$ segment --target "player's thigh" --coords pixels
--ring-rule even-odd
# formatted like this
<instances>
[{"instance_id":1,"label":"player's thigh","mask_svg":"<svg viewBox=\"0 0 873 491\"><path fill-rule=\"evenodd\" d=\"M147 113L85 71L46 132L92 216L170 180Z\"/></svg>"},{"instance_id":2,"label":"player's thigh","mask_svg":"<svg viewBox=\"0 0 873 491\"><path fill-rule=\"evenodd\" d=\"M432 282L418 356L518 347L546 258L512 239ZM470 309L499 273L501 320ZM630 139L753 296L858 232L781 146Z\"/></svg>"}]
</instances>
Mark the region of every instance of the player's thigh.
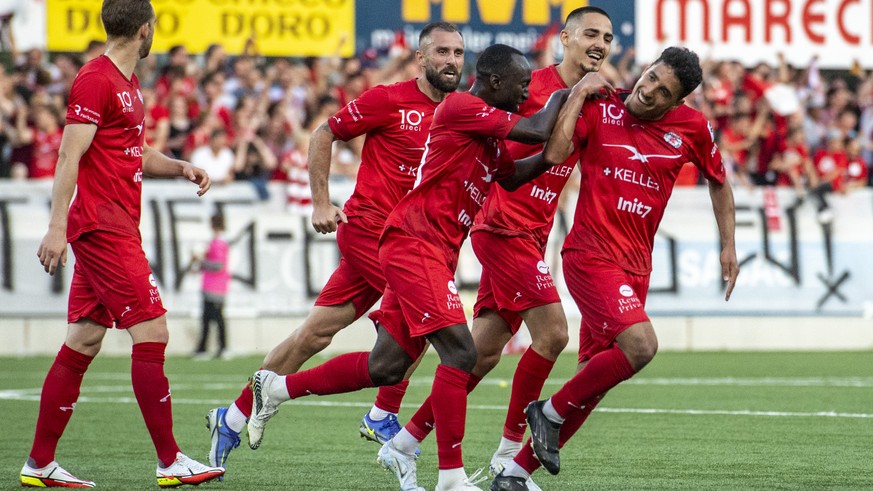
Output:
<instances>
[{"instance_id":1,"label":"player's thigh","mask_svg":"<svg viewBox=\"0 0 873 491\"><path fill-rule=\"evenodd\" d=\"M157 283L138 238L129 236L100 231L85 234L71 244L76 260L76 271L73 276L78 276L82 280L76 282L76 291L80 292L85 287L100 307L94 307L95 311L105 310L105 315L114 322L115 326L123 329L164 315L166 311L163 306ZM103 323L106 319L91 319ZM71 286L71 304L73 297L73 290ZM82 317L90 317L86 312Z\"/></svg>"}]
</instances>

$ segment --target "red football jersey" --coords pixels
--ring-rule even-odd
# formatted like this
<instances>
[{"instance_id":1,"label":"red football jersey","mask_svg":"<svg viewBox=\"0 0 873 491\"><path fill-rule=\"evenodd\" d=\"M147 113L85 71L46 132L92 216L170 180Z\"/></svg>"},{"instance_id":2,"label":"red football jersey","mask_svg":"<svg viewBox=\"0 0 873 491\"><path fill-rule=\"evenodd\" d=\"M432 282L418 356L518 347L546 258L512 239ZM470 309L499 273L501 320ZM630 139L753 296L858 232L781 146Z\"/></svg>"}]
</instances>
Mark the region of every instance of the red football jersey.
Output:
<instances>
[{"instance_id":1,"label":"red football jersey","mask_svg":"<svg viewBox=\"0 0 873 491\"><path fill-rule=\"evenodd\" d=\"M449 257L456 256L468 233L475 215L480 210L492 183L512 175L514 171L514 161L506 150L503 140L522 116L489 106L481 99L468 93L451 93L435 112L416 186L398 204L387 220L386 225L402 229L411 235L441 246Z\"/></svg>"},{"instance_id":2,"label":"red football jersey","mask_svg":"<svg viewBox=\"0 0 873 491\"><path fill-rule=\"evenodd\" d=\"M129 81L107 56L103 55L85 64L72 84L65 124L92 124L98 126L93 141L80 160L76 194L69 212L67 236L70 242L83 233L94 230L109 230L138 237L141 212L143 130L144 126L144 108L138 80L134 74Z\"/></svg>"},{"instance_id":3,"label":"red football jersey","mask_svg":"<svg viewBox=\"0 0 873 491\"><path fill-rule=\"evenodd\" d=\"M493 187L481 212L477 215L475 229L484 229L501 235L516 236L527 234L533 236L544 248L553 224L558 204L558 197L567 183L579 156L574 153L561 165L554 166L543 174L514 191L510 192L499 186ZM539 111L545 104L553 92L567 87L558 72L556 66L551 66L534 71L529 88L529 98L519 109L518 113L527 117ZM506 146L513 158L517 160L542 152L543 144L525 144L508 140Z\"/></svg>"},{"instance_id":4,"label":"red football jersey","mask_svg":"<svg viewBox=\"0 0 873 491\"><path fill-rule=\"evenodd\" d=\"M377 86L365 92L327 120L329 125L336 138L346 141L363 134L367 134L362 151L362 159L353 193L344 206L345 215L362 217L381 229L388 215L401 198L412 188L422 156L435 108L439 105L418 89L416 80L412 79L387 86Z\"/></svg>"},{"instance_id":5,"label":"red football jersey","mask_svg":"<svg viewBox=\"0 0 873 491\"><path fill-rule=\"evenodd\" d=\"M50 178L54 176L58 155L63 133L62 128L58 128L54 133L48 133L39 129L34 129L33 153L29 173L29 178Z\"/></svg>"},{"instance_id":6,"label":"red football jersey","mask_svg":"<svg viewBox=\"0 0 873 491\"><path fill-rule=\"evenodd\" d=\"M575 148L579 150L581 176L580 191L572 228L563 248L584 250L602 257L635 274L651 273L651 255L655 236L679 171L686 162L693 162L708 180L724 183L725 170L709 124L700 112L683 105L669 112L659 121L642 121L629 114L622 100L629 92L621 91L604 100L591 100L586 102L577 121Z\"/></svg>"}]
</instances>

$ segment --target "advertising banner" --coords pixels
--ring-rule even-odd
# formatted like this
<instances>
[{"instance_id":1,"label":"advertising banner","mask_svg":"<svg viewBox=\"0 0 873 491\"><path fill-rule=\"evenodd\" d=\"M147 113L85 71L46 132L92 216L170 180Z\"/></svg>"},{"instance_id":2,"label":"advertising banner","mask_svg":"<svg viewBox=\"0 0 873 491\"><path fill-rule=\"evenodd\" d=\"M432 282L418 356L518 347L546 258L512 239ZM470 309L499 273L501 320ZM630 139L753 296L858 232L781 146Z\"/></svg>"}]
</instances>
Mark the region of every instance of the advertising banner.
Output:
<instances>
[{"instance_id":1,"label":"advertising banner","mask_svg":"<svg viewBox=\"0 0 873 491\"><path fill-rule=\"evenodd\" d=\"M788 62L799 67L807 66L813 57L817 57L820 65L825 68L847 69L857 62L868 69L873 65L869 53L873 45L873 2L866 0L636 0L636 34L635 43L638 61L653 61L665 47L673 45L685 46L695 51L702 57L710 57L717 60L737 60L747 65L759 62L776 63L778 54L783 53Z\"/></svg>"},{"instance_id":2,"label":"advertising banner","mask_svg":"<svg viewBox=\"0 0 873 491\"><path fill-rule=\"evenodd\" d=\"M830 195L831 221L817 214L814 200L797 200L792 190L778 190L765 207L763 189L736 189L737 215L736 245L741 271L731 302L725 302L719 259L719 238L706 187L676 188L655 241L651 287L646 308L649 315L810 316L873 316L873 190L863 189L849 195ZM141 236L165 306L174 314L189 314L200 307L200 274L191 267L193 254L203 251L211 237L208 218L219 209L225 213L233 279L227 301L228 315L300 315L308 312L315 297L340 260L334 234L317 234L306 217L283 211L284 188L278 182L271 185L272 202L258 202L253 186L243 182L213 188L204 198L197 198L189 182L147 180L144 184ZM47 276L35 255L48 223L51 182L0 182L0 316L64 316L74 257L53 277ZM569 317L579 316L561 275L559 251L568 223L572 223L573 205L572 199L554 228L547 259ZM460 256L456 283L473 301L481 268L467 243ZM340 205L352 190L352 182L331 183L332 196Z\"/></svg>"},{"instance_id":3,"label":"advertising banner","mask_svg":"<svg viewBox=\"0 0 873 491\"><path fill-rule=\"evenodd\" d=\"M211 44L220 42L230 54L240 54L248 41L252 38L261 56L327 56L331 55L352 56L354 52L354 38L355 0L321 0L299 1L277 0L244 1L222 0L152 0L157 19L153 51L164 52L174 45L183 45L192 53L201 53ZM105 39L100 17L102 0L47 0L47 38L49 51L84 51L89 41Z\"/></svg>"}]
</instances>

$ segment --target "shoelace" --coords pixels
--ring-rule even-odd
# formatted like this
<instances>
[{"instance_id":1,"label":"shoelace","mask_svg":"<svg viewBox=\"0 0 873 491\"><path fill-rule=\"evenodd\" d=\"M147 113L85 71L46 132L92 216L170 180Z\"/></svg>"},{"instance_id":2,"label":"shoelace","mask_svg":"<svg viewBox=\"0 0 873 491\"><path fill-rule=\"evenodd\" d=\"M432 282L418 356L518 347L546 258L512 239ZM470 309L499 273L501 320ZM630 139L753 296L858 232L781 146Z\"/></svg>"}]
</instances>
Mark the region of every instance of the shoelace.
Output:
<instances>
[{"instance_id":1,"label":"shoelace","mask_svg":"<svg viewBox=\"0 0 873 491\"><path fill-rule=\"evenodd\" d=\"M476 485L485 481L488 480L488 475L484 473L484 468L479 468L471 475L466 478L466 483L470 485Z\"/></svg>"}]
</instances>

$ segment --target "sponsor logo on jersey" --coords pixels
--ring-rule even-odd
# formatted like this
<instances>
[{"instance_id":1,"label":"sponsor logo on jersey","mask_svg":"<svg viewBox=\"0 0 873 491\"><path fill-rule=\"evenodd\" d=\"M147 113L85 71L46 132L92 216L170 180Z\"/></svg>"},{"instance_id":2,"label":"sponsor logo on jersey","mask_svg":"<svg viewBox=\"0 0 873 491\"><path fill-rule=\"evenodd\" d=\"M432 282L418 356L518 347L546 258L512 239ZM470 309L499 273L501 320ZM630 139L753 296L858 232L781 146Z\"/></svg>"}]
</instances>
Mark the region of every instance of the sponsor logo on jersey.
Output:
<instances>
[{"instance_id":1,"label":"sponsor logo on jersey","mask_svg":"<svg viewBox=\"0 0 873 491\"><path fill-rule=\"evenodd\" d=\"M540 273L545 274L549 274L550 270L548 265L543 260L539 260L536 266L537 269Z\"/></svg>"},{"instance_id":2,"label":"sponsor logo on jersey","mask_svg":"<svg viewBox=\"0 0 873 491\"><path fill-rule=\"evenodd\" d=\"M134 112L133 99L129 91L123 91L115 93L121 103L122 113L129 113Z\"/></svg>"},{"instance_id":3,"label":"sponsor logo on jersey","mask_svg":"<svg viewBox=\"0 0 873 491\"><path fill-rule=\"evenodd\" d=\"M605 144L602 146L611 147L623 148L631 152L631 156L627 160L637 160L643 163L648 163L650 159L654 158L677 159L683 156L676 154L642 154L636 147L629 145L609 144ZM679 145L681 145L681 138L679 141Z\"/></svg>"},{"instance_id":4,"label":"sponsor logo on jersey","mask_svg":"<svg viewBox=\"0 0 873 491\"><path fill-rule=\"evenodd\" d=\"M454 282L455 281L450 280L449 282L448 280L447 286L448 290L453 294L458 294L458 291Z\"/></svg>"},{"instance_id":5,"label":"sponsor logo on jersey","mask_svg":"<svg viewBox=\"0 0 873 491\"><path fill-rule=\"evenodd\" d=\"M668 132L664 134L664 139L668 144L677 149L681 147L682 143L681 137L677 134L673 132Z\"/></svg>"},{"instance_id":6,"label":"sponsor logo on jersey","mask_svg":"<svg viewBox=\"0 0 873 491\"><path fill-rule=\"evenodd\" d=\"M399 128L402 130L411 131L421 131L422 127L422 122L425 115L423 111L399 109L400 117L400 124Z\"/></svg>"},{"instance_id":7,"label":"sponsor logo on jersey","mask_svg":"<svg viewBox=\"0 0 873 491\"><path fill-rule=\"evenodd\" d=\"M551 204L558 195L557 193L553 191L548 187L544 189L536 185L532 185L530 196L534 198L539 199Z\"/></svg>"},{"instance_id":8,"label":"sponsor logo on jersey","mask_svg":"<svg viewBox=\"0 0 873 491\"><path fill-rule=\"evenodd\" d=\"M636 198L629 200L619 196L617 208L618 210L636 214L644 218L651 212L652 208L651 206L645 204Z\"/></svg>"},{"instance_id":9,"label":"sponsor logo on jersey","mask_svg":"<svg viewBox=\"0 0 873 491\"><path fill-rule=\"evenodd\" d=\"M618 105L611 103L600 103L602 115L602 123L612 125L623 126L623 120L625 113L625 109Z\"/></svg>"},{"instance_id":10,"label":"sponsor logo on jersey","mask_svg":"<svg viewBox=\"0 0 873 491\"><path fill-rule=\"evenodd\" d=\"M126 148L123 153L127 156L130 157L142 157L143 153L143 147L141 146L134 146L132 147Z\"/></svg>"},{"instance_id":11,"label":"sponsor logo on jersey","mask_svg":"<svg viewBox=\"0 0 873 491\"><path fill-rule=\"evenodd\" d=\"M603 173L606 177L612 175L615 179L634 184L649 189L659 190L659 183L649 176L634 170L616 167L612 168L607 167L603 171Z\"/></svg>"}]
</instances>

